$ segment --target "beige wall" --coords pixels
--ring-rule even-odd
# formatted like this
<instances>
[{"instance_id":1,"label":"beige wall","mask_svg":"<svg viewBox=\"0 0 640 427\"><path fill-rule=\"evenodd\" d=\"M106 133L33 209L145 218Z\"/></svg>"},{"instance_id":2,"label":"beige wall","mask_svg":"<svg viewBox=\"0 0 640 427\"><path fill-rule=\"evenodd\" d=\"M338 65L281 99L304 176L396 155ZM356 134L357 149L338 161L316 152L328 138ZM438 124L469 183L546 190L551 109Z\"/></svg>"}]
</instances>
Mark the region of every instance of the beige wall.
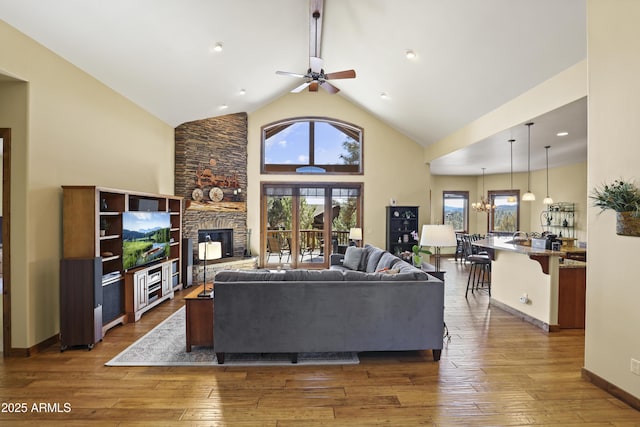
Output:
<instances>
[{"instance_id":1,"label":"beige wall","mask_svg":"<svg viewBox=\"0 0 640 427\"><path fill-rule=\"evenodd\" d=\"M640 180L640 170L638 163L640 148L636 138L640 133L640 54L640 28L637 23L640 16L640 3L636 0L599 1L588 0L589 112L589 155L588 188L620 178ZM588 216L589 266L587 272L587 302L585 368L640 399L640 378L630 372L630 358L640 359L640 339L632 326L640 323L640 288L638 278L638 255L640 247L640 238L615 235L615 215L611 211L597 215L598 209L591 207Z\"/></svg>"},{"instance_id":2,"label":"beige wall","mask_svg":"<svg viewBox=\"0 0 640 427\"><path fill-rule=\"evenodd\" d=\"M421 223L429 223L429 197L430 177L423 159L423 148L410 139L396 131L340 96L327 94L322 90L316 93L304 92L297 94L288 94L259 110L249 115L248 145L248 227L254 230L259 230L260 222L259 185L261 181L295 181L364 182L364 213L363 242L385 247L385 206L389 205L390 198L395 198L399 205L416 205L420 207L419 219ZM260 175L260 126L285 118L300 116L316 116L336 118L359 126L364 129L364 176L316 175L306 177L297 175ZM257 234L252 240L252 252L259 253L259 240Z\"/></svg>"},{"instance_id":3,"label":"beige wall","mask_svg":"<svg viewBox=\"0 0 640 427\"><path fill-rule=\"evenodd\" d=\"M61 254L61 185L90 184L150 192L173 193L174 171L174 152L173 128L159 120L75 67L0 21L0 74L12 76L28 83L0 82L0 120L0 127L12 127L12 248L12 346L16 348L30 347L59 333L59 324L58 299L58 267Z\"/></svg>"},{"instance_id":4,"label":"beige wall","mask_svg":"<svg viewBox=\"0 0 640 427\"><path fill-rule=\"evenodd\" d=\"M549 169L549 193L555 202L571 202L576 204L575 237L585 242L587 234L587 162ZM482 176L441 176L432 176L432 195L433 199L431 216L434 223L442 223L442 191L469 191L470 203L478 201L482 192ZM520 218L521 230L541 232L540 213L546 209L542 202L546 192L546 170L532 171L531 178L531 189L536 196L536 202L521 202ZM509 174L496 174L494 175L485 175L485 194L491 190L509 190L511 180ZM487 214L476 213L471 210L469 216L469 232L484 234L487 230ZM520 190L521 196L526 191L527 183L527 173L513 173L513 188Z\"/></svg>"}]
</instances>

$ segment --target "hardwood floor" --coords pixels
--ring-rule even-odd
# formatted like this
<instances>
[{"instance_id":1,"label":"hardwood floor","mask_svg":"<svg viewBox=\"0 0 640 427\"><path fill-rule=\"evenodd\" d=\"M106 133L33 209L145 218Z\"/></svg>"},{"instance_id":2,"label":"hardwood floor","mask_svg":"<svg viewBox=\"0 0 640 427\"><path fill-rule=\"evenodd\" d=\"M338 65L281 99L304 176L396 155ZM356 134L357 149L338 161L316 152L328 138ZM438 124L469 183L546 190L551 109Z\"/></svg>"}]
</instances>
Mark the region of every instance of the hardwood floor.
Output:
<instances>
[{"instance_id":1,"label":"hardwood floor","mask_svg":"<svg viewBox=\"0 0 640 427\"><path fill-rule=\"evenodd\" d=\"M640 413L580 377L583 364L584 333L580 330L566 330L549 334L498 309L490 307L485 292L464 298L467 270L452 260L443 260L446 276L446 300L445 317L451 337L439 363L433 362L430 351L360 354L360 365L317 367L104 367L106 362L184 304L180 296L159 306L143 316L139 322L112 329L92 351L70 350L60 353L58 345L27 359L11 358L0 362L1 425L125 425L302 426L309 427L329 425L348 426L524 426L640 426ZM26 413L16 413L22 403L26 403Z\"/></svg>"}]
</instances>

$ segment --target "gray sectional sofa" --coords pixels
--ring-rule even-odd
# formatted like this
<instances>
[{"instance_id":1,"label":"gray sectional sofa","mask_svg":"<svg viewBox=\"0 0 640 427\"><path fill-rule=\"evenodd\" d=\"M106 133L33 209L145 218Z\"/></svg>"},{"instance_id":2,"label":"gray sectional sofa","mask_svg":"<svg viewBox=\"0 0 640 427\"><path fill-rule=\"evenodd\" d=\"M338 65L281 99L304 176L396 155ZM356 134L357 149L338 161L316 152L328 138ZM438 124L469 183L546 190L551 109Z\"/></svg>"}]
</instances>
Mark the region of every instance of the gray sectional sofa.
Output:
<instances>
[{"instance_id":1,"label":"gray sectional sofa","mask_svg":"<svg viewBox=\"0 0 640 427\"><path fill-rule=\"evenodd\" d=\"M298 352L356 352L369 351L432 350L434 360L438 361L443 347L444 311L444 283L379 248L368 246L360 250L349 249L345 255L331 255L331 269L319 270L289 270L281 271L255 270L219 271L215 277L214 346L220 364L224 362L224 353L291 353L295 363Z\"/></svg>"}]
</instances>

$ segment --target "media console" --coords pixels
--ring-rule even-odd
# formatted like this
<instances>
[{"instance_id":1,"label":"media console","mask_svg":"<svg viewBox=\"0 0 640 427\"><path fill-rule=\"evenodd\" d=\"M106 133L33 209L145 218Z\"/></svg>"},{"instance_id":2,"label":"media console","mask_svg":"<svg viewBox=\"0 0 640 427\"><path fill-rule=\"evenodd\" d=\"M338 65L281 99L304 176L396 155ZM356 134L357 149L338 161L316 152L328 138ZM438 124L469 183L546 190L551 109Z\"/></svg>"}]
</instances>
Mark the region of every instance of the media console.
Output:
<instances>
[{"instance_id":1,"label":"media console","mask_svg":"<svg viewBox=\"0 0 640 427\"><path fill-rule=\"evenodd\" d=\"M125 272L125 309L128 322L134 322L139 320L144 313L165 300L174 298L174 290L172 284L172 272L176 269L177 259L170 259L163 262L131 271Z\"/></svg>"}]
</instances>

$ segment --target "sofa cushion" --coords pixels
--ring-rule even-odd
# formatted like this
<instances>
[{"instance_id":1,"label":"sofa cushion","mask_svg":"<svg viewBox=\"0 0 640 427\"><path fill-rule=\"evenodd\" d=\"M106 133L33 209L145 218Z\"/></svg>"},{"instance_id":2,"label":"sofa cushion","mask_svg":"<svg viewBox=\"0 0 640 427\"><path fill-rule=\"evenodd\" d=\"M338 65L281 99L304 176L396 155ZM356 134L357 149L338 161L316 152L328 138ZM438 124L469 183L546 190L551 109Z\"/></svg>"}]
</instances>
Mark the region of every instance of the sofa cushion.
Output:
<instances>
[{"instance_id":1,"label":"sofa cushion","mask_svg":"<svg viewBox=\"0 0 640 427\"><path fill-rule=\"evenodd\" d=\"M365 249L353 246L349 246L346 250L344 255L343 266L352 270L360 270L363 263L363 258L365 254Z\"/></svg>"},{"instance_id":2,"label":"sofa cushion","mask_svg":"<svg viewBox=\"0 0 640 427\"><path fill-rule=\"evenodd\" d=\"M409 273L413 275L414 279L421 280L428 280L429 278L426 272L423 271L404 261L400 260L400 261L396 263L393 267L399 271L399 274Z\"/></svg>"},{"instance_id":3,"label":"sofa cushion","mask_svg":"<svg viewBox=\"0 0 640 427\"><path fill-rule=\"evenodd\" d=\"M366 258L366 266L364 270L369 273L375 272L379 261L385 251L382 249L369 245L365 247L367 255Z\"/></svg>"},{"instance_id":4,"label":"sofa cushion","mask_svg":"<svg viewBox=\"0 0 640 427\"><path fill-rule=\"evenodd\" d=\"M285 280L284 273L282 272L277 272L273 273L267 270L224 270L216 272L214 282L251 282L274 281L281 281Z\"/></svg>"},{"instance_id":5,"label":"sofa cushion","mask_svg":"<svg viewBox=\"0 0 640 427\"><path fill-rule=\"evenodd\" d=\"M380 259L376 267L376 272L383 270L387 270L391 268L394 264L400 261L400 259L394 255L390 253L385 251L380 258Z\"/></svg>"},{"instance_id":6,"label":"sofa cushion","mask_svg":"<svg viewBox=\"0 0 640 427\"><path fill-rule=\"evenodd\" d=\"M342 271L336 270L305 270L301 269L299 270L286 270L283 275L285 281L294 281L298 282L313 281L323 281L327 282L344 281L344 275Z\"/></svg>"}]
</instances>

